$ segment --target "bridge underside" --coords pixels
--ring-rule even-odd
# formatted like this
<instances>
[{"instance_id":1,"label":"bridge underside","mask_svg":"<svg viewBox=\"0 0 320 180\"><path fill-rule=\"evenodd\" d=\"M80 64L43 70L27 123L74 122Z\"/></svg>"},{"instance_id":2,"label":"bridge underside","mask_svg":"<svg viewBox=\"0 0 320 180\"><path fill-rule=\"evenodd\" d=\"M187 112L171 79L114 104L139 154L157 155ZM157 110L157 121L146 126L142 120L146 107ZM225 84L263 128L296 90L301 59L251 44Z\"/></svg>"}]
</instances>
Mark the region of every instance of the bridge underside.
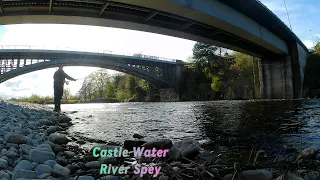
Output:
<instances>
[{"instance_id":1,"label":"bridge underside","mask_svg":"<svg viewBox=\"0 0 320 180\"><path fill-rule=\"evenodd\" d=\"M72 0L68 1L62 0L25 0L17 1L3 0L0 8L2 16L0 16L0 24L42 23L92 25L130 29L144 31L173 36L216 45L230 49L246 53L257 57L272 56L281 53L286 53L285 49L280 50L271 46L267 41L276 37L268 32L265 28L259 25L255 25L251 28L258 32L258 37L251 37L250 32L243 30L236 25L232 26L230 22L226 22L196 9L197 3L189 7L174 0L166 0L162 3L156 1L130 0L121 0L105 1L101 0L83 1ZM227 7L218 1L213 0L208 8L223 8L231 14L236 11ZM232 16L235 17L239 16L239 13ZM217 14L217 16L224 16L224 14ZM167 3L167 6L162 5ZM203 6L204 4L198 4Z\"/></svg>"},{"instance_id":2,"label":"bridge underside","mask_svg":"<svg viewBox=\"0 0 320 180\"><path fill-rule=\"evenodd\" d=\"M51 51L43 52L35 50L17 50L2 52L0 51L0 83L23 74L43 69L57 67L58 65L71 66L88 66L106 68L133 75L144 79L151 82L156 85L163 88L176 88L176 79L177 71L176 63L168 62L155 61L137 57L110 55L103 54L103 55L92 53L89 56L88 53L83 53L65 52L61 51L57 52Z\"/></svg>"}]
</instances>

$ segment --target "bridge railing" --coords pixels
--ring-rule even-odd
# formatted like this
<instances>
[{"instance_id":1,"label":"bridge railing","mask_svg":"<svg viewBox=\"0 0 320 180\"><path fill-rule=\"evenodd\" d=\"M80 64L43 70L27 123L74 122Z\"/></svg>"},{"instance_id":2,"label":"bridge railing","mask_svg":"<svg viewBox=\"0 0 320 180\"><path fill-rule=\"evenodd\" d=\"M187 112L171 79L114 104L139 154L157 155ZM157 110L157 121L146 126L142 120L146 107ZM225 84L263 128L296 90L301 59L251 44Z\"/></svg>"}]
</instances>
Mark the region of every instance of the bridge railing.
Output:
<instances>
[{"instance_id":1,"label":"bridge railing","mask_svg":"<svg viewBox=\"0 0 320 180\"><path fill-rule=\"evenodd\" d=\"M4 49L27 50L53 50L66 51L83 52L96 53L107 54L122 55L129 56L133 56L137 57L153 59L158 60L168 61L173 62L177 62L175 61L179 59L173 59L162 57L155 56L142 54L140 53L130 53L113 51L104 49L86 48L69 47L55 46L39 46L21 45L0 45L0 49Z\"/></svg>"}]
</instances>

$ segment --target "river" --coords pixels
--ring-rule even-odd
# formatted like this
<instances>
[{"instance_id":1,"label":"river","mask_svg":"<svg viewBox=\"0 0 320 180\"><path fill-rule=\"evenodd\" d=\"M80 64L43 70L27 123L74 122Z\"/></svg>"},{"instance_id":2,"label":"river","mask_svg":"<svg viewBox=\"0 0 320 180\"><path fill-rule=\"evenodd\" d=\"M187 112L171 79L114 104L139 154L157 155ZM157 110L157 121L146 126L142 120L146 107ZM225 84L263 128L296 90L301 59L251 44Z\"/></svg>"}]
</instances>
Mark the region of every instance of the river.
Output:
<instances>
[{"instance_id":1,"label":"river","mask_svg":"<svg viewBox=\"0 0 320 180\"><path fill-rule=\"evenodd\" d=\"M188 138L192 138L197 140L201 143L203 148L221 153L229 153L237 156L247 154L254 148L264 150L270 155L274 155L278 154L280 150L286 147L288 152L293 148L298 150L315 145L317 147L320 143L320 100L300 100L286 101L282 100L266 101L222 101L194 102L138 103L115 103L93 104L70 104L62 105L62 110L66 112L73 120L74 125L69 128L69 133L73 135L108 141L117 141L122 142L127 139L131 139L134 132L145 136L147 140L166 138L170 139L174 142Z\"/></svg>"}]
</instances>

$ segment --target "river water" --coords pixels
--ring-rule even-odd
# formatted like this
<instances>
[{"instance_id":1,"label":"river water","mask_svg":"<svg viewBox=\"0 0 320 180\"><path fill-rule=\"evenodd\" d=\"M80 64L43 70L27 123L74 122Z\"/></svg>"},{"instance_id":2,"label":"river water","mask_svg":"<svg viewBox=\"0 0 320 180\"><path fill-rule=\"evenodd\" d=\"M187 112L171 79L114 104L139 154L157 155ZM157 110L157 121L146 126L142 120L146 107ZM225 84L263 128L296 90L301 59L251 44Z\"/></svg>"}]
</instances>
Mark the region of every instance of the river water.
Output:
<instances>
[{"instance_id":1,"label":"river water","mask_svg":"<svg viewBox=\"0 0 320 180\"><path fill-rule=\"evenodd\" d=\"M299 150L313 145L317 146L320 145L320 100L299 100L289 101L280 100L276 101L226 101L192 102L144 103L115 103L93 104L74 104L62 105L62 109L73 119L74 125L69 130L70 134L77 136L108 141L117 141L122 142L127 139L132 139L132 134L137 133L143 135L148 140L167 138L175 142L183 139L190 138L196 139L201 143L203 148L225 153L240 154L248 154L253 148L265 150L268 154L272 155L276 154L285 147L289 150L293 148Z\"/></svg>"}]
</instances>

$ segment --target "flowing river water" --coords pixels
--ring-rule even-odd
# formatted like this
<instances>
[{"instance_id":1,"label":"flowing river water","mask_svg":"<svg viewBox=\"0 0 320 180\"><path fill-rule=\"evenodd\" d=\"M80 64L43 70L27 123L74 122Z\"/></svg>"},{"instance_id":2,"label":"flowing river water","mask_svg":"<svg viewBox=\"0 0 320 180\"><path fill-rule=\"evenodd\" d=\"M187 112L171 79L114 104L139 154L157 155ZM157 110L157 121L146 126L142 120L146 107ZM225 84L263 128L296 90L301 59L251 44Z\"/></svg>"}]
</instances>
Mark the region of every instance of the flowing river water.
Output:
<instances>
[{"instance_id":1,"label":"flowing river water","mask_svg":"<svg viewBox=\"0 0 320 180\"><path fill-rule=\"evenodd\" d=\"M73 120L74 125L69 129L69 133L72 135L107 141L117 141L122 142L127 139L132 139L132 134L137 133L143 135L146 140L152 140L166 138L170 139L174 142L185 139L190 138L196 139L201 143L203 148L221 153L234 155L239 158L248 155L253 148L265 150L271 156L279 153L285 147L288 153L291 149L300 150L312 146L320 146L320 100L308 100L302 100L286 101L282 100L272 101L225 101L191 102L123 103L83 104L72 104L62 105L62 108Z\"/></svg>"}]
</instances>

